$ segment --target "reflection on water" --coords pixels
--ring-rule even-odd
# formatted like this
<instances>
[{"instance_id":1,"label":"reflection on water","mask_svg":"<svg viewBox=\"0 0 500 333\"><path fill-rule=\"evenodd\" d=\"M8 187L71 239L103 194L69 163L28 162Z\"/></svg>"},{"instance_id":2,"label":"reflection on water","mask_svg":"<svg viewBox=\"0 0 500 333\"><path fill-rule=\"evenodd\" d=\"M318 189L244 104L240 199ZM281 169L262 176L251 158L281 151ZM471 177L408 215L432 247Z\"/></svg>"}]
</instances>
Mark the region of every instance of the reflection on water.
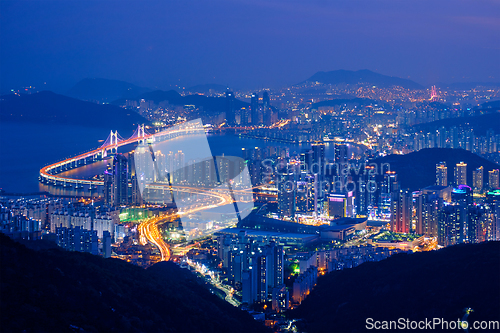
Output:
<instances>
[{"instance_id":1,"label":"reflection on water","mask_svg":"<svg viewBox=\"0 0 500 333\"><path fill-rule=\"evenodd\" d=\"M77 168L62 172L57 175L67 177L75 179L89 179L96 175L103 174L107 167L108 163L111 163L111 158L108 159L85 165Z\"/></svg>"},{"instance_id":2,"label":"reflection on water","mask_svg":"<svg viewBox=\"0 0 500 333\"><path fill-rule=\"evenodd\" d=\"M220 135L209 137L209 143L213 155L240 156L242 148L265 147L268 142L260 140L234 137L234 139L228 140L228 136ZM56 186L40 183L39 186L39 191L48 192L54 195L63 196L71 196L98 197L103 196L103 187L99 186L90 190L88 185L79 188L75 188L75 184L65 186L61 185ZM102 175L107 168L108 164L112 163L111 156L106 159L99 161L60 173L58 175L75 179L90 179L97 175ZM295 155L304 150L310 149L311 144L284 144L276 143L276 146L290 148L290 155ZM349 157L353 156L356 157L362 154L367 149L363 145L348 144L348 151ZM334 159L334 143L325 143L325 154L328 159ZM131 145L124 149L120 149L120 153L126 153L132 151L136 145Z\"/></svg>"},{"instance_id":3,"label":"reflection on water","mask_svg":"<svg viewBox=\"0 0 500 333\"><path fill-rule=\"evenodd\" d=\"M67 184L66 186L60 185L56 186L43 183L39 183L39 191L48 192L53 195L62 196L92 197L103 196L103 187L99 186L90 190L89 185L82 185L78 188L76 188L76 184ZM111 160L109 157L108 159L89 164L83 166L59 173L57 174L60 176L76 179L91 179L93 176L103 174Z\"/></svg>"},{"instance_id":4,"label":"reflection on water","mask_svg":"<svg viewBox=\"0 0 500 333\"><path fill-rule=\"evenodd\" d=\"M43 192L47 192L53 195L60 196L83 197L103 197L103 190L101 185L96 189L90 190L88 185L84 185L83 188L75 188L75 186L69 186L65 187L61 186L56 186L40 183L39 186L39 191Z\"/></svg>"}]
</instances>

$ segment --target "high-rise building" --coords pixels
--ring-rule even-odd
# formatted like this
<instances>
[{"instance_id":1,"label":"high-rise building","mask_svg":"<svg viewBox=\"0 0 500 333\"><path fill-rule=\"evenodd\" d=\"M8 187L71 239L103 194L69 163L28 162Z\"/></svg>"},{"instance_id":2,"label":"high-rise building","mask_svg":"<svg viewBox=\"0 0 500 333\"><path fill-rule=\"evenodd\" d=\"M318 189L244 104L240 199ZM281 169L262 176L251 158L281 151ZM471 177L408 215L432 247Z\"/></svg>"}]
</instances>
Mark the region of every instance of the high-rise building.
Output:
<instances>
[{"instance_id":1,"label":"high-rise building","mask_svg":"<svg viewBox=\"0 0 500 333\"><path fill-rule=\"evenodd\" d=\"M322 143L312 144L312 162L310 167L310 171L314 174L318 174L319 176L320 181L324 175L324 171L326 163L325 154L325 144Z\"/></svg>"},{"instance_id":2,"label":"high-rise building","mask_svg":"<svg viewBox=\"0 0 500 333\"><path fill-rule=\"evenodd\" d=\"M129 156L129 177L131 182L131 186L129 196L129 203L137 205L141 205L143 203L142 196L140 191L138 179L135 166L135 154L133 154ZM164 175L167 177L168 173ZM170 179L166 179L164 180L168 180Z\"/></svg>"},{"instance_id":3,"label":"high-rise building","mask_svg":"<svg viewBox=\"0 0 500 333\"><path fill-rule=\"evenodd\" d=\"M264 91L263 94L263 106L265 107L269 107L270 105L270 100L269 93L266 91Z\"/></svg>"},{"instance_id":4,"label":"high-rise building","mask_svg":"<svg viewBox=\"0 0 500 333\"><path fill-rule=\"evenodd\" d=\"M112 205L113 203L113 196L114 198L113 190L114 192L113 185L113 171L111 170L106 170L104 173L104 190L103 188L104 200L105 204L109 204Z\"/></svg>"},{"instance_id":5,"label":"high-rise building","mask_svg":"<svg viewBox=\"0 0 500 333\"><path fill-rule=\"evenodd\" d=\"M445 204L451 202L451 192L452 188L448 187L435 185L436 186L429 186L414 194L413 199L415 211L416 233L430 237L437 237L438 229L439 212Z\"/></svg>"},{"instance_id":6,"label":"high-rise building","mask_svg":"<svg viewBox=\"0 0 500 333\"><path fill-rule=\"evenodd\" d=\"M155 181L165 181L166 179L167 173L166 156L159 150L155 151L154 155L155 173Z\"/></svg>"},{"instance_id":7,"label":"high-rise building","mask_svg":"<svg viewBox=\"0 0 500 333\"><path fill-rule=\"evenodd\" d=\"M378 200L379 208L379 212L385 215L390 214L391 199L391 195L394 190L398 188L397 175L395 171L387 171L384 175L383 181L380 187Z\"/></svg>"},{"instance_id":8,"label":"high-rise building","mask_svg":"<svg viewBox=\"0 0 500 333\"><path fill-rule=\"evenodd\" d=\"M284 284L273 288L272 295L272 310L278 313L285 311L289 308L289 294L286 288L286 284L285 286Z\"/></svg>"},{"instance_id":9,"label":"high-rise building","mask_svg":"<svg viewBox=\"0 0 500 333\"><path fill-rule=\"evenodd\" d=\"M296 187L295 172L290 172L284 171L278 175L278 211L280 218L284 217L288 217L294 220L296 207L295 208Z\"/></svg>"},{"instance_id":10,"label":"high-rise building","mask_svg":"<svg viewBox=\"0 0 500 333\"><path fill-rule=\"evenodd\" d=\"M259 117L258 113L259 109L259 104L258 102L259 98L258 93L252 93L251 98L251 123L254 125L259 125Z\"/></svg>"},{"instance_id":11,"label":"high-rise building","mask_svg":"<svg viewBox=\"0 0 500 333\"><path fill-rule=\"evenodd\" d=\"M310 150L305 150L307 151L303 151L300 155L300 159L301 167L300 166L301 171L307 172L310 173L313 156L313 152Z\"/></svg>"},{"instance_id":12,"label":"high-rise building","mask_svg":"<svg viewBox=\"0 0 500 333\"><path fill-rule=\"evenodd\" d=\"M450 142L450 148L458 148L459 146L458 134L458 130L456 126L452 126L454 127L451 127L449 132Z\"/></svg>"},{"instance_id":13,"label":"high-rise building","mask_svg":"<svg viewBox=\"0 0 500 333\"><path fill-rule=\"evenodd\" d=\"M474 170L473 173L473 185L474 191L478 193L482 192L483 188L483 179L484 171L483 166L480 166L480 167Z\"/></svg>"},{"instance_id":14,"label":"high-rise building","mask_svg":"<svg viewBox=\"0 0 500 333\"><path fill-rule=\"evenodd\" d=\"M185 159L185 155L182 150L178 150L173 156L173 182L174 184L178 184L184 181L185 181L186 177ZM196 163L194 167L197 168L201 168L202 165L200 163ZM198 172L198 176L201 177L202 173L200 169L195 171ZM195 179L195 183L197 180L197 184L201 183L202 179Z\"/></svg>"},{"instance_id":15,"label":"high-rise building","mask_svg":"<svg viewBox=\"0 0 500 333\"><path fill-rule=\"evenodd\" d=\"M455 183L457 186L460 185L467 185L467 164L463 162L459 162L461 163L457 163L455 169Z\"/></svg>"},{"instance_id":16,"label":"high-rise building","mask_svg":"<svg viewBox=\"0 0 500 333\"><path fill-rule=\"evenodd\" d=\"M476 239L476 232L478 228L479 218L472 218L470 213L474 210L472 194L472 190L469 186L461 185L456 188L454 188L451 194L451 204L442 208L440 212L438 232L438 244L442 246L447 246L465 242L474 242Z\"/></svg>"},{"instance_id":17,"label":"high-rise building","mask_svg":"<svg viewBox=\"0 0 500 333\"><path fill-rule=\"evenodd\" d=\"M413 197L411 192L407 190L397 190L392 193L391 200L391 231L395 232L404 233L410 233L412 230L412 201Z\"/></svg>"},{"instance_id":18,"label":"high-rise building","mask_svg":"<svg viewBox=\"0 0 500 333\"><path fill-rule=\"evenodd\" d=\"M336 218L334 219L340 218L347 217L347 194L339 193L330 193L328 196L327 206L328 216L331 218Z\"/></svg>"},{"instance_id":19,"label":"high-rise building","mask_svg":"<svg viewBox=\"0 0 500 333\"><path fill-rule=\"evenodd\" d=\"M447 170L446 162L441 162L437 164L436 165L436 185L441 186L448 186L447 173L448 173Z\"/></svg>"},{"instance_id":20,"label":"high-rise building","mask_svg":"<svg viewBox=\"0 0 500 333\"><path fill-rule=\"evenodd\" d=\"M88 230L78 226L74 227L57 227L55 231L56 235L56 241L59 246L67 250L72 251L84 252L91 253L97 256L98 252L98 241L97 232L92 230Z\"/></svg>"},{"instance_id":21,"label":"high-rise building","mask_svg":"<svg viewBox=\"0 0 500 333\"><path fill-rule=\"evenodd\" d=\"M363 216L367 216L373 211L373 207L377 205L378 201L379 195L382 189L377 186L377 173L374 166L367 165L364 171L360 176L357 182L360 186L356 186L356 204L357 206L356 213ZM389 183L393 190L399 189L398 184L395 180L396 178L388 177L386 181L394 180L394 182ZM345 177L339 177L342 184L345 180ZM385 195L384 198L386 200L388 199Z\"/></svg>"},{"instance_id":22,"label":"high-rise building","mask_svg":"<svg viewBox=\"0 0 500 333\"><path fill-rule=\"evenodd\" d=\"M463 207L471 206L473 203L473 194L472 196L473 191L472 190L469 186L465 185L460 185L456 188L453 188L452 192L451 193L451 203L453 204L457 204L465 206Z\"/></svg>"},{"instance_id":23,"label":"high-rise building","mask_svg":"<svg viewBox=\"0 0 500 333\"><path fill-rule=\"evenodd\" d=\"M121 154L116 154L113 159L113 197L112 199L113 205L117 206L128 203L128 161L126 157Z\"/></svg>"},{"instance_id":24,"label":"high-rise building","mask_svg":"<svg viewBox=\"0 0 500 333\"><path fill-rule=\"evenodd\" d=\"M334 149L335 157L335 163L341 164L349 162L348 161L348 146L344 144L335 144L335 151Z\"/></svg>"},{"instance_id":25,"label":"high-rise building","mask_svg":"<svg viewBox=\"0 0 500 333\"><path fill-rule=\"evenodd\" d=\"M226 121L227 125L232 126L236 124L235 109L235 100L234 93L228 89L226 92Z\"/></svg>"},{"instance_id":26,"label":"high-rise building","mask_svg":"<svg viewBox=\"0 0 500 333\"><path fill-rule=\"evenodd\" d=\"M103 234L103 238L102 245L103 243L102 253L104 258L110 258L111 256L111 242L112 238L110 232L108 231L104 231Z\"/></svg>"},{"instance_id":27,"label":"high-rise building","mask_svg":"<svg viewBox=\"0 0 500 333\"><path fill-rule=\"evenodd\" d=\"M495 169L488 172L488 183L490 188L492 189L496 189L500 188L500 171L499 169Z\"/></svg>"},{"instance_id":28,"label":"high-rise building","mask_svg":"<svg viewBox=\"0 0 500 333\"><path fill-rule=\"evenodd\" d=\"M317 198L315 190L317 186L315 182L316 176L307 174L301 171L301 179L296 182L296 199L295 203L296 207L296 212L303 214L308 214L316 211L317 205Z\"/></svg>"},{"instance_id":29,"label":"high-rise building","mask_svg":"<svg viewBox=\"0 0 500 333\"><path fill-rule=\"evenodd\" d=\"M443 126L441 126L436 132L436 144L438 148L446 148L446 141L448 134L446 128Z\"/></svg>"},{"instance_id":30,"label":"high-rise building","mask_svg":"<svg viewBox=\"0 0 500 333\"><path fill-rule=\"evenodd\" d=\"M267 248L269 258L268 267L269 271L268 276L268 291L271 292L273 288L282 285L284 282L284 250L282 245L278 245L274 242L270 242L269 246Z\"/></svg>"},{"instance_id":31,"label":"high-rise building","mask_svg":"<svg viewBox=\"0 0 500 333\"><path fill-rule=\"evenodd\" d=\"M438 244L442 246L448 246L457 244L463 242L465 238L465 233L467 222L467 208L460 205L449 205L443 207L440 212L439 220L438 233Z\"/></svg>"},{"instance_id":32,"label":"high-rise building","mask_svg":"<svg viewBox=\"0 0 500 333\"><path fill-rule=\"evenodd\" d=\"M272 121L272 110L270 104L270 100L269 93L266 91L264 91L263 94L263 123L267 126L271 125Z\"/></svg>"},{"instance_id":33,"label":"high-rise building","mask_svg":"<svg viewBox=\"0 0 500 333\"><path fill-rule=\"evenodd\" d=\"M429 237L433 237L437 236L437 229L438 215L439 209L442 205L442 200L441 200L421 191L414 194L414 199L416 227L415 233Z\"/></svg>"},{"instance_id":34,"label":"high-rise building","mask_svg":"<svg viewBox=\"0 0 500 333\"><path fill-rule=\"evenodd\" d=\"M242 301L250 305L254 303L262 303L266 301L273 292L276 287L283 285L284 281L284 253L283 246L278 245L272 241L265 245L260 241L256 242L244 236L239 239L238 245L233 243L230 247L228 258L228 265L230 265L230 280L235 283L241 283L242 289ZM225 238L224 244L231 243ZM221 254L225 258L225 251ZM226 262L222 266L227 267Z\"/></svg>"}]
</instances>

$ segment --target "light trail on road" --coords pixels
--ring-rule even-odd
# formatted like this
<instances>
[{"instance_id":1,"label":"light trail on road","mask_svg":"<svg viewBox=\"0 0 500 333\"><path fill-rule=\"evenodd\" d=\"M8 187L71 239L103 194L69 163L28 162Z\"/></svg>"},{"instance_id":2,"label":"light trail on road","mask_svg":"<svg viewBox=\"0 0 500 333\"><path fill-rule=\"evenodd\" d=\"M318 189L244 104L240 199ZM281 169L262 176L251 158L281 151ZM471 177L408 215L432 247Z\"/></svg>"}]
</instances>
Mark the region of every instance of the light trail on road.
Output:
<instances>
[{"instance_id":1,"label":"light trail on road","mask_svg":"<svg viewBox=\"0 0 500 333\"><path fill-rule=\"evenodd\" d=\"M198 211L209 209L228 204L234 202L229 194L214 192L210 192L205 189L185 187L180 187L175 189L183 192L194 193L213 197L218 199L218 203L196 207L175 213L170 213L166 215L154 217L146 220L138 226L139 237L141 245L146 245L148 241L154 244L159 250L161 254L161 261L168 261L171 257L171 252L168 244L164 240L159 230L159 226L163 224L174 220L179 217L188 215Z\"/></svg>"}]
</instances>

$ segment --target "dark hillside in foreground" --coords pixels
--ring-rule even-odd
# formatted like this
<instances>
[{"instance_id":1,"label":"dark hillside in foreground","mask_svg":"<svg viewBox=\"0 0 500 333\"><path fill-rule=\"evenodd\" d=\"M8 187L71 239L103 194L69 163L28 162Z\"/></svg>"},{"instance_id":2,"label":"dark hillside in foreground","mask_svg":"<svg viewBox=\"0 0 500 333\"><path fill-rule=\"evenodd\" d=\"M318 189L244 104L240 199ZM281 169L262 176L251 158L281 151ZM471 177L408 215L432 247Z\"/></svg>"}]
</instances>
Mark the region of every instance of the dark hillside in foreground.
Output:
<instances>
[{"instance_id":1,"label":"dark hillside in foreground","mask_svg":"<svg viewBox=\"0 0 500 333\"><path fill-rule=\"evenodd\" d=\"M69 252L56 249L36 251L27 248L0 233L1 251L1 331L52 332L83 331L116 332L138 331L145 332L252 332L266 331L265 327L254 321L250 315L230 305L210 292L202 281L189 272L172 263L160 263L146 270L117 259L105 259L85 253Z\"/></svg>"},{"instance_id":2,"label":"dark hillside in foreground","mask_svg":"<svg viewBox=\"0 0 500 333\"><path fill-rule=\"evenodd\" d=\"M487 243L459 245L446 248L438 251L396 255L380 262L368 262L354 268L334 272L319 278L317 286L299 307L291 313L296 317L303 318L306 332L361 332L368 331L365 326L367 317L382 321L397 320L401 318L418 321L427 319L440 318L449 321L456 321L464 317L464 308L469 307L473 310L468 319L469 322L487 320L500 320L500 241Z\"/></svg>"},{"instance_id":3,"label":"dark hillside in foreground","mask_svg":"<svg viewBox=\"0 0 500 333\"><path fill-rule=\"evenodd\" d=\"M435 168L437 163L444 161L447 163L448 173L448 182L453 182L454 178L454 169L456 164L463 161L467 164L467 181L472 185L472 171L481 166L484 166L484 178L486 183L488 179L488 171L500 168L498 164L487 160L475 154L463 149L439 148L427 148L409 154L401 155L390 155L373 160L376 163L389 163L391 171L396 171L398 180L401 184L402 188L408 188L412 190L417 190L428 186L435 185L436 179Z\"/></svg>"}]
</instances>

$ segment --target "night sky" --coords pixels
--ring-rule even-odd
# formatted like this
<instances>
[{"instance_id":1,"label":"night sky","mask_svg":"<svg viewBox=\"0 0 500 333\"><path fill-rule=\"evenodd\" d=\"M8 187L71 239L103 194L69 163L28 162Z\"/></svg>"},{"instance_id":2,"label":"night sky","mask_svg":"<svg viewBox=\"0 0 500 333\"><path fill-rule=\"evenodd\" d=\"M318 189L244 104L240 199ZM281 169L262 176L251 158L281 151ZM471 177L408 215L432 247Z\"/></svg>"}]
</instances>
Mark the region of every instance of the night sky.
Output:
<instances>
[{"instance_id":1,"label":"night sky","mask_svg":"<svg viewBox=\"0 0 500 333\"><path fill-rule=\"evenodd\" d=\"M384 74L408 78L425 85L441 82L488 81L500 82L500 1L465 1L453 0L425 1L379 0L357 1L309 1L303 0L251 1L74 1L1 1L1 91L23 85L34 85L40 88L45 81L45 88L63 93L82 78L95 77L123 80L142 86L167 89L172 85L189 86L207 83L228 85L235 89L279 87L300 82L318 71L345 69L351 70L368 69Z\"/></svg>"}]
</instances>

